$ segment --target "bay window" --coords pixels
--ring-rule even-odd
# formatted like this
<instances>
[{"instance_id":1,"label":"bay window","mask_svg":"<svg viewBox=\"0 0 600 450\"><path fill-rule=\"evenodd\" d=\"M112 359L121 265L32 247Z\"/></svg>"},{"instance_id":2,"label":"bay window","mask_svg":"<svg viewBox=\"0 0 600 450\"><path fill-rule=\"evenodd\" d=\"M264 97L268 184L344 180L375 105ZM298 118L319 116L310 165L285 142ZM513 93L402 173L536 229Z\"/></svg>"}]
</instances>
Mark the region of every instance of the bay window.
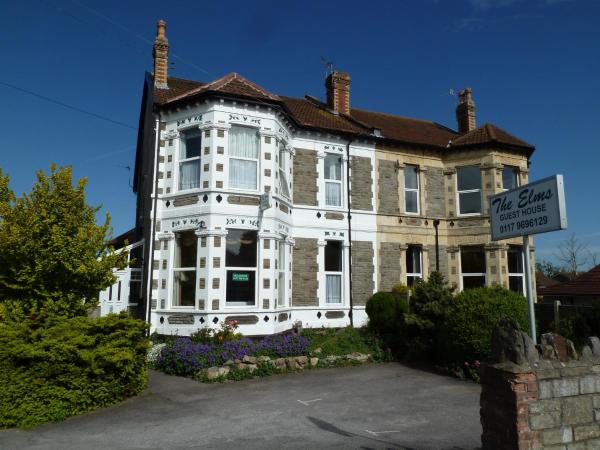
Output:
<instances>
[{"instance_id":1,"label":"bay window","mask_svg":"<svg viewBox=\"0 0 600 450\"><path fill-rule=\"evenodd\" d=\"M229 131L229 187L238 189L257 190L259 148L260 146L260 138L256 129L247 127L237 126L232 126Z\"/></svg>"},{"instance_id":2,"label":"bay window","mask_svg":"<svg viewBox=\"0 0 600 450\"><path fill-rule=\"evenodd\" d=\"M229 306L255 306L255 300L256 279L257 265L257 231L236 229L229 229L226 239L226 257L225 259L227 272L226 285L226 304Z\"/></svg>"},{"instance_id":3,"label":"bay window","mask_svg":"<svg viewBox=\"0 0 600 450\"><path fill-rule=\"evenodd\" d=\"M288 182L287 181L286 171L287 169L286 152L284 149L280 149L279 152L278 162L279 166L279 193L283 196L289 199L290 198Z\"/></svg>"},{"instance_id":4,"label":"bay window","mask_svg":"<svg viewBox=\"0 0 600 450\"><path fill-rule=\"evenodd\" d=\"M404 184L405 206L405 213L418 214L420 213L419 191L419 171L418 166L412 165L406 165L404 169Z\"/></svg>"},{"instance_id":5,"label":"bay window","mask_svg":"<svg viewBox=\"0 0 600 450\"><path fill-rule=\"evenodd\" d=\"M325 202L326 206L342 206L342 178L341 174L342 168L342 159L340 156L332 154L327 154L324 161L325 165Z\"/></svg>"},{"instance_id":6,"label":"bay window","mask_svg":"<svg viewBox=\"0 0 600 450\"><path fill-rule=\"evenodd\" d=\"M200 187L201 145L201 130L197 129L185 131L181 133L179 154L179 190L191 189Z\"/></svg>"},{"instance_id":7,"label":"bay window","mask_svg":"<svg viewBox=\"0 0 600 450\"><path fill-rule=\"evenodd\" d=\"M283 240L278 243L278 258L277 262L278 274L278 282L277 286L278 290L278 296L277 305L280 307L285 306L286 280L285 273L286 275L286 246Z\"/></svg>"},{"instance_id":8,"label":"bay window","mask_svg":"<svg viewBox=\"0 0 600 450\"><path fill-rule=\"evenodd\" d=\"M338 304L342 303L342 279L343 253L342 242L338 241L327 241L325 247L325 265L326 287L326 304Z\"/></svg>"},{"instance_id":9,"label":"bay window","mask_svg":"<svg viewBox=\"0 0 600 450\"><path fill-rule=\"evenodd\" d=\"M457 168L458 213L460 215L481 214L482 210L481 193L481 171L479 166L467 166Z\"/></svg>"},{"instance_id":10,"label":"bay window","mask_svg":"<svg viewBox=\"0 0 600 450\"><path fill-rule=\"evenodd\" d=\"M417 245L408 245L406 252L406 266L407 282L407 286L413 286L418 279L422 279L423 276L422 271L422 255L421 246Z\"/></svg>"},{"instance_id":11,"label":"bay window","mask_svg":"<svg viewBox=\"0 0 600 450\"><path fill-rule=\"evenodd\" d=\"M504 191L516 188L518 187L518 168L514 166L510 166L504 165L502 172L502 187Z\"/></svg>"},{"instance_id":12,"label":"bay window","mask_svg":"<svg viewBox=\"0 0 600 450\"><path fill-rule=\"evenodd\" d=\"M509 289L522 294L524 293L524 264L522 251L522 247L517 245L510 245L507 252L509 279Z\"/></svg>"},{"instance_id":13,"label":"bay window","mask_svg":"<svg viewBox=\"0 0 600 450\"><path fill-rule=\"evenodd\" d=\"M172 305L191 307L195 306L196 283L197 237L194 231L190 230L191 231L175 232L175 242L173 266L173 294Z\"/></svg>"},{"instance_id":14,"label":"bay window","mask_svg":"<svg viewBox=\"0 0 600 450\"><path fill-rule=\"evenodd\" d=\"M461 279L462 290L467 289L485 286L486 282L486 270L485 251L483 246L462 246L460 249Z\"/></svg>"}]
</instances>

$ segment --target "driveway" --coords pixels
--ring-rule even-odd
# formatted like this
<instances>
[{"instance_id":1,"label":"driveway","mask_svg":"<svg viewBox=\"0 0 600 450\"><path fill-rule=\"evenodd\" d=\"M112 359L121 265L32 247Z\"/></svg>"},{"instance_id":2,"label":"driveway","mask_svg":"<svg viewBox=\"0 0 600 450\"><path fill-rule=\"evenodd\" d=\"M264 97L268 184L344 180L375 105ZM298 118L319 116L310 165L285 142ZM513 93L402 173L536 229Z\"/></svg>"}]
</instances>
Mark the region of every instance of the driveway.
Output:
<instances>
[{"instance_id":1,"label":"driveway","mask_svg":"<svg viewBox=\"0 0 600 450\"><path fill-rule=\"evenodd\" d=\"M218 449L315 449L319 448L402 449L475 449L480 445L479 398L480 389L478 385L418 370L394 363L386 364L370 364L359 367L316 370L225 384L204 384L151 371L149 387L143 395L116 406L30 430L8 430L0 432L0 449L186 449L195 448Z\"/></svg>"}]
</instances>

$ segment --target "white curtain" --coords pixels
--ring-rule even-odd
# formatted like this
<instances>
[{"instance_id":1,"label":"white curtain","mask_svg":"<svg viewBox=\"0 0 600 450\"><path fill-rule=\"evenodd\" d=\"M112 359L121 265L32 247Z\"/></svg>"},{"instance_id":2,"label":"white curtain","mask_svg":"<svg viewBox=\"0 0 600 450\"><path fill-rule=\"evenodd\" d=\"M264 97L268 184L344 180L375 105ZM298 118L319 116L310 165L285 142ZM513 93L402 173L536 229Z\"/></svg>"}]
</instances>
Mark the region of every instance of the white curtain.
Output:
<instances>
[{"instance_id":1,"label":"white curtain","mask_svg":"<svg viewBox=\"0 0 600 450\"><path fill-rule=\"evenodd\" d=\"M231 188L250 189L257 189L257 161L243 160L230 158L229 165L229 185Z\"/></svg>"},{"instance_id":2,"label":"white curtain","mask_svg":"<svg viewBox=\"0 0 600 450\"><path fill-rule=\"evenodd\" d=\"M341 275L326 275L326 303L341 303Z\"/></svg>"},{"instance_id":3,"label":"white curtain","mask_svg":"<svg viewBox=\"0 0 600 450\"><path fill-rule=\"evenodd\" d=\"M326 182L326 205L331 206L341 206L341 184L333 182Z\"/></svg>"},{"instance_id":4,"label":"white curtain","mask_svg":"<svg viewBox=\"0 0 600 450\"><path fill-rule=\"evenodd\" d=\"M258 159L259 153L259 137L256 130L252 128L242 127L234 127L229 130L229 156L245 158Z\"/></svg>"},{"instance_id":5,"label":"white curtain","mask_svg":"<svg viewBox=\"0 0 600 450\"><path fill-rule=\"evenodd\" d=\"M200 187L200 159L180 163L179 180L179 188L180 190L196 188Z\"/></svg>"},{"instance_id":6,"label":"white curtain","mask_svg":"<svg viewBox=\"0 0 600 450\"><path fill-rule=\"evenodd\" d=\"M341 180L341 160L339 156L333 155L327 155L325 158L325 178L332 180Z\"/></svg>"}]
</instances>

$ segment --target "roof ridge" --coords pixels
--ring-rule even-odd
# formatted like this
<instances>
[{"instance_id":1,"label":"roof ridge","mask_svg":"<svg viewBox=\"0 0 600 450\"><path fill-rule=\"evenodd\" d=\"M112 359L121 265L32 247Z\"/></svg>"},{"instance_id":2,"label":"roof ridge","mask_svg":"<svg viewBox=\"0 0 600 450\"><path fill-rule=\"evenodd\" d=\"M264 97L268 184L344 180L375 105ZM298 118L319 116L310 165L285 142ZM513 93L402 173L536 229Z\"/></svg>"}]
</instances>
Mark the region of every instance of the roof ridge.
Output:
<instances>
[{"instance_id":1,"label":"roof ridge","mask_svg":"<svg viewBox=\"0 0 600 450\"><path fill-rule=\"evenodd\" d=\"M354 110L370 113L377 114L379 114L402 119L425 123L430 124L436 124L436 122L424 119L414 118L406 116L384 112L376 111L369 110L361 108L351 108L351 111Z\"/></svg>"},{"instance_id":2,"label":"roof ridge","mask_svg":"<svg viewBox=\"0 0 600 450\"><path fill-rule=\"evenodd\" d=\"M493 125L489 123L486 123L482 126L485 127L485 130L489 136L491 140L496 141L497 141L497 137L495 132L494 129Z\"/></svg>"}]
</instances>

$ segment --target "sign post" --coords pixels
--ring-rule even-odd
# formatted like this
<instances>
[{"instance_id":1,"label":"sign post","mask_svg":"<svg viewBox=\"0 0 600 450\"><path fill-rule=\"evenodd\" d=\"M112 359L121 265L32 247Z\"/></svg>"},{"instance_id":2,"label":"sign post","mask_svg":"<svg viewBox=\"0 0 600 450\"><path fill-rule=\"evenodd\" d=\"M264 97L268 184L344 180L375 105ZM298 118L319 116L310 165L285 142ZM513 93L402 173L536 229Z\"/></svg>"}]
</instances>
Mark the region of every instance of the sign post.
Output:
<instances>
[{"instance_id":1,"label":"sign post","mask_svg":"<svg viewBox=\"0 0 600 450\"><path fill-rule=\"evenodd\" d=\"M523 236L523 251L526 291L529 309L530 331L533 342L537 344L531 270L529 239L530 235L565 229L567 228L567 221L563 179L562 175L555 175L527 185L500 193L490 197L490 219L492 240L499 240Z\"/></svg>"}]
</instances>

